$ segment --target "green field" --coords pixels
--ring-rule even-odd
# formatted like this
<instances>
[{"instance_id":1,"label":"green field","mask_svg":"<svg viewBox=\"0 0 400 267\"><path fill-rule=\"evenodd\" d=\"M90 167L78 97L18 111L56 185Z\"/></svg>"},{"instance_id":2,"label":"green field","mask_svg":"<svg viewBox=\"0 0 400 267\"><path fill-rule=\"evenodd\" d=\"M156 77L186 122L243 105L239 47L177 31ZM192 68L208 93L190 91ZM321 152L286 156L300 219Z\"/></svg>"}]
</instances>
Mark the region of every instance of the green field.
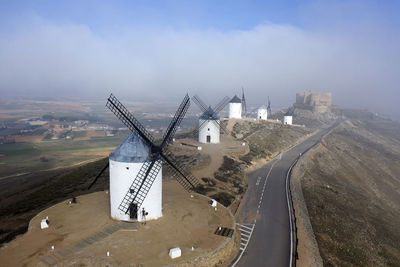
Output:
<instances>
[{"instance_id":1,"label":"green field","mask_svg":"<svg viewBox=\"0 0 400 267\"><path fill-rule=\"evenodd\" d=\"M51 140L35 143L26 143L4 144L0 144L0 153L6 156L0 159L0 178L21 173L26 173L71 165L80 162L100 157L102 155L93 155L92 151L95 149L104 149L104 156L107 156L109 150L111 150L119 144L126 136L122 134L112 137L98 137L87 140Z\"/></svg>"}]
</instances>

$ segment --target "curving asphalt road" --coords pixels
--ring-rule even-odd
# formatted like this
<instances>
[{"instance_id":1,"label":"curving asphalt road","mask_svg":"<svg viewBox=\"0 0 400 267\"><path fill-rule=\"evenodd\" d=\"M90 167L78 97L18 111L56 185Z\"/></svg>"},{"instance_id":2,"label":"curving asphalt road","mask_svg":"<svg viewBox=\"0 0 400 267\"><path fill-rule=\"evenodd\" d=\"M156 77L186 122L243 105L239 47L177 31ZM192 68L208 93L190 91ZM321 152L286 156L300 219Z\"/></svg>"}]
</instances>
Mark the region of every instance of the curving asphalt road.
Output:
<instances>
[{"instance_id":1,"label":"curving asphalt road","mask_svg":"<svg viewBox=\"0 0 400 267\"><path fill-rule=\"evenodd\" d=\"M296 159L319 141L325 135L342 121L338 121L330 126L322 129L299 144L281 154L264 166L248 174L248 188L236 216L237 223L248 225L255 224L251 236L248 240L243 253L240 259L235 266L245 267L254 266L289 267L291 251L289 215L286 193L286 176L289 169Z\"/></svg>"}]
</instances>

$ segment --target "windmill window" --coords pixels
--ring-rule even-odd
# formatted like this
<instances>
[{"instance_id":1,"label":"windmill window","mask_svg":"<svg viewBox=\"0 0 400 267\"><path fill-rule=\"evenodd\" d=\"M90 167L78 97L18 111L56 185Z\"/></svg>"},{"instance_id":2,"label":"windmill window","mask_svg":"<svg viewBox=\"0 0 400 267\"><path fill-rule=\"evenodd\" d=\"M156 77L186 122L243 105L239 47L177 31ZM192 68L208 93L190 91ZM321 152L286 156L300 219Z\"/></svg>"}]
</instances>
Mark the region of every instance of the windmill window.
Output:
<instances>
[{"instance_id":1,"label":"windmill window","mask_svg":"<svg viewBox=\"0 0 400 267\"><path fill-rule=\"evenodd\" d=\"M208 131L210 131L210 128L208 128Z\"/></svg>"},{"instance_id":2,"label":"windmill window","mask_svg":"<svg viewBox=\"0 0 400 267\"><path fill-rule=\"evenodd\" d=\"M127 170L129 170L129 167L126 167Z\"/></svg>"}]
</instances>

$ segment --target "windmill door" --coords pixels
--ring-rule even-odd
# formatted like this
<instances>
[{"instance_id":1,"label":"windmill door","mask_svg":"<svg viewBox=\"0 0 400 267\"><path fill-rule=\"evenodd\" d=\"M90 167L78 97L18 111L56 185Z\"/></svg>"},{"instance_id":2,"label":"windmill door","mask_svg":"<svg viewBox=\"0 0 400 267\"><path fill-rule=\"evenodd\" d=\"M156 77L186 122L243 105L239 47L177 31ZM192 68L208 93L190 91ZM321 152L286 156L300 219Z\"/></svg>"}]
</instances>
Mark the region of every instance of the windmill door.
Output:
<instances>
[{"instance_id":1,"label":"windmill door","mask_svg":"<svg viewBox=\"0 0 400 267\"><path fill-rule=\"evenodd\" d=\"M206 140L208 144L209 143L211 142L211 136L209 135L208 134L206 138L208 139Z\"/></svg>"},{"instance_id":2,"label":"windmill door","mask_svg":"<svg viewBox=\"0 0 400 267\"><path fill-rule=\"evenodd\" d=\"M131 203L129 207L130 220L131 219L137 220L138 207L137 203Z\"/></svg>"}]
</instances>

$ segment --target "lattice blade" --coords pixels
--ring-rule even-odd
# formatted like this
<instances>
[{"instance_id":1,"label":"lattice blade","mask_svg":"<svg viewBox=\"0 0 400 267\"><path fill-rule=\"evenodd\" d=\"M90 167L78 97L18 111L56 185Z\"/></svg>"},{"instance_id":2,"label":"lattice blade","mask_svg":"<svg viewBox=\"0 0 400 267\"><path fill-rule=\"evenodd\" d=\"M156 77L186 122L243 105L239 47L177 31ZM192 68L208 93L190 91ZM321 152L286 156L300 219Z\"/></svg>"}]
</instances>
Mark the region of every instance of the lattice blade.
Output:
<instances>
[{"instance_id":1,"label":"lattice blade","mask_svg":"<svg viewBox=\"0 0 400 267\"><path fill-rule=\"evenodd\" d=\"M203 122L199 125L198 129L199 133L201 129L202 130L205 126L207 121L208 123L208 120L203 120Z\"/></svg>"},{"instance_id":2,"label":"lattice blade","mask_svg":"<svg viewBox=\"0 0 400 267\"><path fill-rule=\"evenodd\" d=\"M166 153L162 153L161 155L165 162L166 162L173 172L175 177L180 184L188 191L194 191L200 184L199 180L190 173L184 168L179 165L177 160L175 158L171 153L167 151Z\"/></svg>"},{"instance_id":3,"label":"lattice blade","mask_svg":"<svg viewBox=\"0 0 400 267\"><path fill-rule=\"evenodd\" d=\"M268 95L268 105L267 109L268 113L268 116L271 116L272 115L271 108L271 103Z\"/></svg>"},{"instance_id":4,"label":"lattice blade","mask_svg":"<svg viewBox=\"0 0 400 267\"><path fill-rule=\"evenodd\" d=\"M202 101L198 95L196 95L192 97L193 100L203 112L207 111L208 108L206 104Z\"/></svg>"},{"instance_id":5,"label":"lattice blade","mask_svg":"<svg viewBox=\"0 0 400 267\"><path fill-rule=\"evenodd\" d=\"M215 113L218 113L229 103L230 99L229 97L225 96L213 109Z\"/></svg>"},{"instance_id":6,"label":"lattice blade","mask_svg":"<svg viewBox=\"0 0 400 267\"><path fill-rule=\"evenodd\" d=\"M247 109L245 97L244 93L244 89L242 86L242 112L243 110L244 114L247 114Z\"/></svg>"},{"instance_id":7,"label":"lattice blade","mask_svg":"<svg viewBox=\"0 0 400 267\"><path fill-rule=\"evenodd\" d=\"M218 120L213 120L213 124L214 123L221 128L224 133L228 133L228 131L222 123Z\"/></svg>"},{"instance_id":8,"label":"lattice blade","mask_svg":"<svg viewBox=\"0 0 400 267\"><path fill-rule=\"evenodd\" d=\"M194 130L194 134L196 135L199 134L200 130L204 127L207 121L208 120L203 120L203 122L198 126L200 127L196 127Z\"/></svg>"},{"instance_id":9,"label":"lattice blade","mask_svg":"<svg viewBox=\"0 0 400 267\"><path fill-rule=\"evenodd\" d=\"M107 162L107 163L101 170L92 182L87 189L88 190L96 183L98 179L109 166L109 162Z\"/></svg>"},{"instance_id":10,"label":"lattice blade","mask_svg":"<svg viewBox=\"0 0 400 267\"><path fill-rule=\"evenodd\" d=\"M149 157L142 166L133 182L118 208L120 210L126 214L129 210L129 206L132 202L136 203L139 209L148 194L153 183L162 167L162 162L158 156L153 159Z\"/></svg>"},{"instance_id":11,"label":"lattice blade","mask_svg":"<svg viewBox=\"0 0 400 267\"><path fill-rule=\"evenodd\" d=\"M160 146L162 150L166 148L166 147L171 141L173 137L176 132L178 127L183 119L190 105L190 99L187 93L181 104L176 112L174 117L168 127L164 135L163 140Z\"/></svg>"},{"instance_id":12,"label":"lattice blade","mask_svg":"<svg viewBox=\"0 0 400 267\"><path fill-rule=\"evenodd\" d=\"M136 131L149 145L153 145L154 141L154 138L145 128L128 110L112 93L108 99L106 106L125 124L131 131Z\"/></svg>"}]
</instances>

